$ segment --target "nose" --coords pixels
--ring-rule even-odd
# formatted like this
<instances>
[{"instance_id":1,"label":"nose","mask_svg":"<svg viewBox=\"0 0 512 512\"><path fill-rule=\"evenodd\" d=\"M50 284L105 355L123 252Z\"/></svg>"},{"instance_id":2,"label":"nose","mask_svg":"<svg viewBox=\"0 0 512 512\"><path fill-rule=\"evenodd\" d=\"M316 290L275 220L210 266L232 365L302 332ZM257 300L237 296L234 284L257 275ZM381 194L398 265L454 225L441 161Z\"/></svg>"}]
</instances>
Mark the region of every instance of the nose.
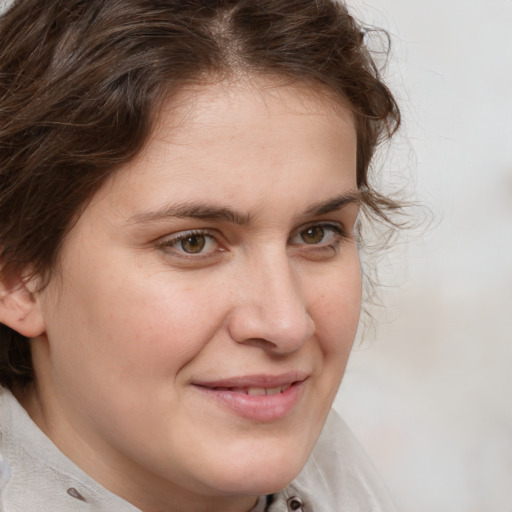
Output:
<instances>
[{"instance_id":1,"label":"nose","mask_svg":"<svg viewBox=\"0 0 512 512\"><path fill-rule=\"evenodd\" d=\"M295 351L314 335L315 325L309 313L302 289L299 277L292 267L286 255L279 257L268 257L249 264L236 286L236 303L231 311L228 322L229 333L235 342L258 346L277 354L283 354Z\"/></svg>"}]
</instances>

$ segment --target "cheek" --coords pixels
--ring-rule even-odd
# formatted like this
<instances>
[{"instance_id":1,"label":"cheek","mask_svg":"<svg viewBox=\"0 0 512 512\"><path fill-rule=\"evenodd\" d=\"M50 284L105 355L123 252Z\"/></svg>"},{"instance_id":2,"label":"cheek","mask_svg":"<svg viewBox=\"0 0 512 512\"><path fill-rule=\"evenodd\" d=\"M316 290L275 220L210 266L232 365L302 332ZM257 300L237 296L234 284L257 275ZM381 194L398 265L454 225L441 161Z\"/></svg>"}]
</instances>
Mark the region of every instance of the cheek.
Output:
<instances>
[{"instance_id":1,"label":"cheek","mask_svg":"<svg viewBox=\"0 0 512 512\"><path fill-rule=\"evenodd\" d=\"M116 312L117 316L114 323L123 327L127 335L119 342L128 347L132 357L128 364L135 364L141 373L154 373L156 369L161 367L162 371L175 372L197 356L214 336L222 322L222 304L199 294L195 291L178 287L171 287L162 293L157 290L146 289L139 297L137 304L121 304ZM147 367L141 367L141 360Z\"/></svg>"},{"instance_id":2,"label":"cheek","mask_svg":"<svg viewBox=\"0 0 512 512\"><path fill-rule=\"evenodd\" d=\"M204 289L185 285L167 272L150 275L133 272L120 272L121 263L116 271L107 269L93 273L76 273L73 282L62 283L60 299L45 316L53 319L47 327L55 368L59 368L64 380L90 380L92 386L96 383L113 387L144 387L155 381L172 377L199 353L212 337L222 319L221 304L204 293Z\"/></svg>"},{"instance_id":3,"label":"cheek","mask_svg":"<svg viewBox=\"0 0 512 512\"><path fill-rule=\"evenodd\" d=\"M100 318L100 337L104 338L107 333L111 352L122 352L122 364L134 374L148 380L169 377L177 372L197 355L212 338L222 321L221 304L189 288L167 283L163 279L146 282L143 288L137 283L129 287L137 293L132 297L126 295L128 287L124 286L123 300L118 300L115 308L106 316L102 316L101 311L92 312L97 323Z\"/></svg>"},{"instance_id":4,"label":"cheek","mask_svg":"<svg viewBox=\"0 0 512 512\"><path fill-rule=\"evenodd\" d=\"M354 258L354 262L343 271L333 272L330 278L325 280L322 284L312 291L310 314L315 322L317 334L323 353L347 359L356 334L360 316L362 291L360 267L358 259Z\"/></svg>"}]
</instances>

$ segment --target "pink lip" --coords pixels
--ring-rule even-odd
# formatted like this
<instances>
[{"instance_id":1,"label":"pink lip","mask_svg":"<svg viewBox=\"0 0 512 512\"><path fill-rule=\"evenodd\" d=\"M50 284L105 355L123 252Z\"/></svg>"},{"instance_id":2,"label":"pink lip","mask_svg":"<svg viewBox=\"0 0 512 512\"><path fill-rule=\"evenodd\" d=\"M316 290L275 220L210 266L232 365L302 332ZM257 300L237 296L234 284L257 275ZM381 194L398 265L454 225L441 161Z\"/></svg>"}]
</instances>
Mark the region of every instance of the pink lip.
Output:
<instances>
[{"instance_id":1,"label":"pink lip","mask_svg":"<svg viewBox=\"0 0 512 512\"><path fill-rule=\"evenodd\" d=\"M308 377L306 373L292 372L276 376L266 375L258 375L244 376L208 381L197 381L193 383L199 391L222 406L226 407L238 415L250 420L258 422L273 422L285 417L294 407L302 393L303 386Z\"/></svg>"}]
</instances>

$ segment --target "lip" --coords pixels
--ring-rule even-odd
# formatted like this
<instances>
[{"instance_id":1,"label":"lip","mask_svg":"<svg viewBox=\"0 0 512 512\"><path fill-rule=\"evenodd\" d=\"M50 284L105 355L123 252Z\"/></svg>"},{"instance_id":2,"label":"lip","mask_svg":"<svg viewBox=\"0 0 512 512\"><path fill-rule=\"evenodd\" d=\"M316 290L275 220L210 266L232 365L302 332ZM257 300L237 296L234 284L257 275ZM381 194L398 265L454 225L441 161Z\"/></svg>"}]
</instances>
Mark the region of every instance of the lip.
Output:
<instances>
[{"instance_id":1,"label":"lip","mask_svg":"<svg viewBox=\"0 0 512 512\"><path fill-rule=\"evenodd\" d=\"M192 383L195 388L210 400L244 418L257 422L268 422L277 421L285 417L293 410L299 399L309 375L301 372L291 372L286 374L276 375L256 375L240 376L209 381L196 381Z\"/></svg>"}]
</instances>

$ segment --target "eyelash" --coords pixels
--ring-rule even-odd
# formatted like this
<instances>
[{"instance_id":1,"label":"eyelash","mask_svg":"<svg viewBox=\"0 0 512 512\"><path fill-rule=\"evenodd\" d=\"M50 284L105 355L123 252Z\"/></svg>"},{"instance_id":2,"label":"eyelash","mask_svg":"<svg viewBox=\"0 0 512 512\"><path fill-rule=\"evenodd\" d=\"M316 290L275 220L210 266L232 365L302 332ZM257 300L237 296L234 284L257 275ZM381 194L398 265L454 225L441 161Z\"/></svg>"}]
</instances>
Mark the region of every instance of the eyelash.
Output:
<instances>
[{"instance_id":1,"label":"eyelash","mask_svg":"<svg viewBox=\"0 0 512 512\"><path fill-rule=\"evenodd\" d=\"M215 236L209 230L189 230L178 234L164 240L158 246L163 249L169 249L179 256L179 257L193 259L208 257L217 252L224 252L225 250L220 245ZM206 239L214 241L217 247L215 251L206 253L202 252L192 253L194 252L189 253L175 248L175 246L184 241L194 237L202 237Z\"/></svg>"},{"instance_id":2,"label":"eyelash","mask_svg":"<svg viewBox=\"0 0 512 512\"><path fill-rule=\"evenodd\" d=\"M304 243L294 244L291 245L301 245L310 246L310 250L330 250L337 249L341 243L346 237L345 231L342 225L336 223L317 222L302 227L289 239L290 243L295 237L302 235L309 230L314 229L319 229L324 231L332 231L330 243L309 244L304 241Z\"/></svg>"},{"instance_id":3,"label":"eyelash","mask_svg":"<svg viewBox=\"0 0 512 512\"><path fill-rule=\"evenodd\" d=\"M160 242L157 246L164 250L170 251L182 258L191 259L208 258L220 252L225 252L226 250L218 240L219 237L214 235L211 231L199 229L181 232ZM343 226L337 223L317 222L304 226L299 229L288 239L288 243L294 247L303 246L309 251L330 251L337 250L346 236ZM320 243L294 242L295 238L305 234L308 230L315 229L323 230L325 235L325 231L331 231L329 243L321 242ZM195 253L177 249L176 246L182 242L193 237L201 237L206 240L204 245ZM203 252L204 247L213 242L216 245L215 249L208 252Z\"/></svg>"}]
</instances>

